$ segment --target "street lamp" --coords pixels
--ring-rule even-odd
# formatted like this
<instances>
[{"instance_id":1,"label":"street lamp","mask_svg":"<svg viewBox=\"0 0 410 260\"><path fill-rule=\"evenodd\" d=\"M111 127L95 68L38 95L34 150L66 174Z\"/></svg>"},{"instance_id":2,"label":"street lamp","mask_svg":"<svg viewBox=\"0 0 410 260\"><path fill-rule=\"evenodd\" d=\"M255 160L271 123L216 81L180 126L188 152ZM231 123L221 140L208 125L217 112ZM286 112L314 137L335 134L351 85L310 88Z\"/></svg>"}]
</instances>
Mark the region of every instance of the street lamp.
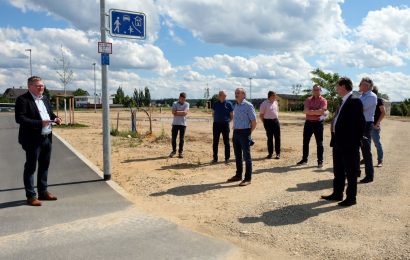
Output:
<instances>
[{"instance_id":1,"label":"street lamp","mask_svg":"<svg viewBox=\"0 0 410 260\"><path fill-rule=\"evenodd\" d=\"M94 96L94 111L96 114L96 94L97 96L96 89L96 66L95 68L96 64L95 61L92 65L94 66L94 91L95 89Z\"/></svg>"},{"instance_id":2,"label":"street lamp","mask_svg":"<svg viewBox=\"0 0 410 260\"><path fill-rule=\"evenodd\" d=\"M249 77L250 91L250 98L248 99L252 100L252 77Z\"/></svg>"},{"instance_id":3,"label":"street lamp","mask_svg":"<svg viewBox=\"0 0 410 260\"><path fill-rule=\"evenodd\" d=\"M26 53L28 50L29 54L30 66L30 76L32 76L32 62L31 55L32 49L25 49Z\"/></svg>"}]
</instances>

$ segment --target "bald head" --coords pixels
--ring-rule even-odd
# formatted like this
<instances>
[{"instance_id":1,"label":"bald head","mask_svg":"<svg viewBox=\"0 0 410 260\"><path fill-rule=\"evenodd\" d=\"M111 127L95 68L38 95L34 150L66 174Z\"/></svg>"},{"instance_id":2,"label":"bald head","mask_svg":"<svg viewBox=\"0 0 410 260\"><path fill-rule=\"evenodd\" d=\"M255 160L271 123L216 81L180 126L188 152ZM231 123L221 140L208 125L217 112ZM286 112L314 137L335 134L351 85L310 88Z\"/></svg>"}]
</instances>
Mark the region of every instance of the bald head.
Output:
<instances>
[{"instance_id":1,"label":"bald head","mask_svg":"<svg viewBox=\"0 0 410 260\"><path fill-rule=\"evenodd\" d=\"M220 102L224 102L226 99L227 95L225 91L226 90L220 90L218 94L218 98Z\"/></svg>"}]
</instances>

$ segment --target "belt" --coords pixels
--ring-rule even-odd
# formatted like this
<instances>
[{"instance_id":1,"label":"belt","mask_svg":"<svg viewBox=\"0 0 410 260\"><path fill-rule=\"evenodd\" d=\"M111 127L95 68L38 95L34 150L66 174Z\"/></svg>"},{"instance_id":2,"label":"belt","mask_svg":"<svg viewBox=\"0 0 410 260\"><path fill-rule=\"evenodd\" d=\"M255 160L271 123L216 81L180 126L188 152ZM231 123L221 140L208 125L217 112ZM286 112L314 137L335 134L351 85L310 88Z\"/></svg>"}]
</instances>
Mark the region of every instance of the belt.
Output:
<instances>
[{"instance_id":1,"label":"belt","mask_svg":"<svg viewBox=\"0 0 410 260\"><path fill-rule=\"evenodd\" d=\"M245 128L247 129L234 129L234 132L240 132L238 133L244 132L248 132L252 129L248 128Z\"/></svg>"},{"instance_id":2,"label":"belt","mask_svg":"<svg viewBox=\"0 0 410 260\"><path fill-rule=\"evenodd\" d=\"M321 123L324 121L322 120L306 120L306 122L313 123Z\"/></svg>"}]
</instances>

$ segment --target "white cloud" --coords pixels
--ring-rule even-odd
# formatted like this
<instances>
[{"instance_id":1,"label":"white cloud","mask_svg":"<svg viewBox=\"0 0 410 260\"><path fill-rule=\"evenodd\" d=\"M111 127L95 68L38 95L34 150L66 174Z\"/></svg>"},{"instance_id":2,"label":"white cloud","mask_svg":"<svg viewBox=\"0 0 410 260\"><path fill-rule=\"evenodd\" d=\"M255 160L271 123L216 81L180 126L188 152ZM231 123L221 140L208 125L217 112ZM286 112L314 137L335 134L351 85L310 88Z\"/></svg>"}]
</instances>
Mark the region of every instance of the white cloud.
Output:
<instances>
[{"instance_id":1,"label":"white cloud","mask_svg":"<svg viewBox=\"0 0 410 260\"><path fill-rule=\"evenodd\" d=\"M313 68L304 60L302 56L295 54L284 53L279 55L258 55L250 58L246 58L238 56L220 55L216 55L212 57L195 57L197 67L204 70L218 70L223 72L226 76L246 78L251 77L258 79L277 80L285 80L282 82L288 82L293 81L292 84L298 83L309 77L309 73Z\"/></svg>"},{"instance_id":2,"label":"white cloud","mask_svg":"<svg viewBox=\"0 0 410 260\"><path fill-rule=\"evenodd\" d=\"M410 37L409 33L410 23L410 7L395 7L389 6L379 10L371 11L368 14L364 19L362 24L356 29L356 37L359 39L363 39L377 47L385 49L404 48L410 48Z\"/></svg>"},{"instance_id":3,"label":"white cloud","mask_svg":"<svg viewBox=\"0 0 410 260\"><path fill-rule=\"evenodd\" d=\"M376 86L378 86L380 93L388 94L391 101L401 101L406 98L410 98L410 76L400 72L382 71L384 72L378 72L367 74L359 74L356 78L358 83L362 77L366 76L371 78Z\"/></svg>"},{"instance_id":4,"label":"white cloud","mask_svg":"<svg viewBox=\"0 0 410 260\"><path fill-rule=\"evenodd\" d=\"M210 43L220 43L230 46L238 46L261 49L290 50L297 48L306 48L306 42L319 40L325 40L345 33L347 29L341 17L341 10L339 4L342 0L337 1L319 0L314 1L300 0L292 0L286 1L274 0L270 1L260 0L251 1L243 0L232 1L210 0L206 1L188 0L159 0L161 11L180 26L192 32L194 36Z\"/></svg>"},{"instance_id":5,"label":"white cloud","mask_svg":"<svg viewBox=\"0 0 410 260\"><path fill-rule=\"evenodd\" d=\"M36 11L42 11L46 12L50 15L66 20L71 23L74 27L84 31L89 31L100 32L100 5L98 0L89 0L85 1L79 0L71 0L66 2L51 0L10 0L11 4L25 12L29 10ZM146 13L147 25L147 41L152 43L157 40L160 27L160 23L158 9L153 0L140 0L136 6L135 1L117 0L108 0L106 3L106 12L112 8L134 11L138 11Z\"/></svg>"},{"instance_id":6,"label":"white cloud","mask_svg":"<svg viewBox=\"0 0 410 260\"><path fill-rule=\"evenodd\" d=\"M29 75L29 59L28 54L24 49L32 48L32 56L33 74L41 76L46 79L49 87L54 88L62 88L55 70L58 67L54 59L60 57L60 47L63 43L63 49L71 68L75 75L71 88L84 88L88 90L93 87L93 68L92 63L97 62L97 69L99 68L100 58L97 52L97 40L94 32L86 32L74 29L67 29L45 28L37 30L27 28L17 29L0 28L0 37L7 40L0 42L0 54L2 58L0 61L0 88L3 92L7 87L25 85L26 80ZM110 58L111 62L110 69L110 83L115 86L129 82L132 84L139 78L138 74L131 70L140 69L147 70L156 72L159 76L172 76L175 72L161 50L157 47L151 44L140 45L134 42L125 40L115 40L113 43L113 53Z\"/></svg>"}]
</instances>

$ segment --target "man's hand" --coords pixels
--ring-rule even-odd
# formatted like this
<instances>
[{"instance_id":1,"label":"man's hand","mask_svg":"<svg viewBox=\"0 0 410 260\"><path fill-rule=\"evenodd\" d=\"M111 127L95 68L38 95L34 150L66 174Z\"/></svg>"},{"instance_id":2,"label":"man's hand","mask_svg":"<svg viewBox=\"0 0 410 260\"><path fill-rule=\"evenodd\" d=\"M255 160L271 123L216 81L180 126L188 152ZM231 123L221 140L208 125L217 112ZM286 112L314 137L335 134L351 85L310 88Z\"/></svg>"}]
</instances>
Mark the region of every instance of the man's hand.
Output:
<instances>
[{"instance_id":1,"label":"man's hand","mask_svg":"<svg viewBox=\"0 0 410 260\"><path fill-rule=\"evenodd\" d=\"M60 125L62 123L62 119L60 117L56 117L54 120L54 122L58 125Z\"/></svg>"},{"instance_id":2,"label":"man's hand","mask_svg":"<svg viewBox=\"0 0 410 260\"><path fill-rule=\"evenodd\" d=\"M49 125L50 123L50 121L48 120L43 120L42 123L42 127L45 127Z\"/></svg>"},{"instance_id":3,"label":"man's hand","mask_svg":"<svg viewBox=\"0 0 410 260\"><path fill-rule=\"evenodd\" d=\"M380 124L376 124L372 127L375 129L380 129Z\"/></svg>"}]
</instances>

